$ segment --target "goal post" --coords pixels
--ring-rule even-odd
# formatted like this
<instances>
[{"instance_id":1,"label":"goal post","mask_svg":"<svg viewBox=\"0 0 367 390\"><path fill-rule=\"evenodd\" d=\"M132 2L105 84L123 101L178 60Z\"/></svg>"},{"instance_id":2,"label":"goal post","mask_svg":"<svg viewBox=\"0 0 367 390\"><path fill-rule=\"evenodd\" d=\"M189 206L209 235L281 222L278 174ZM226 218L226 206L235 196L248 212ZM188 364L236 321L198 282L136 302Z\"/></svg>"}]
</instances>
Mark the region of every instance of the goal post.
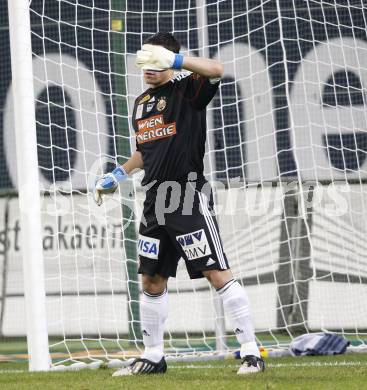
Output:
<instances>
[{"instance_id":1,"label":"goal post","mask_svg":"<svg viewBox=\"0 0 367 390\"><path fill-rule=\"evenodd\" d=\"M119 156L118 163L123 164L131 154L132 150L129 126L127 93L125 77L126 73L125 56L125 37L123 33L125 28L126 0L113 0L111 4L111 45L112 53L111 60L113 68L114 80L112 88L112 93L114 97L115 116L114 121L115 129L114 133L118 135L116 140L118 156ZM125 198L122 206L123 222L124 227L126 223L124 246L126 255L127 285L127 290L129 298L129 338L142 340L140 325L139 292L139 283L137 271L137 254L136 243L137 241L134 199L135 190L133 181L126 181L125 186L127 187L125 193L129 194L129 198ZM129 222L132 216L134 221Z\"/></svg>"},{"instance_id":2,"label":"goal post","mask_svg":"<svg viewBox=\"0 0 367 390\"><path fill-rule=\"evenodd\" d=\"M25 304L27 331L27 342L29 357L29 370L34 371L44 371L49 370L51 363L48 345L44 272L40 210L41 210L37 150L35 110L35 100L33 90L32 52L29 5L29 0L8 1L10 39L12 70L12 78L16 147L18 178L20 221L22 229L21 236L23 264Z\"/></svg>"}]
</instances>

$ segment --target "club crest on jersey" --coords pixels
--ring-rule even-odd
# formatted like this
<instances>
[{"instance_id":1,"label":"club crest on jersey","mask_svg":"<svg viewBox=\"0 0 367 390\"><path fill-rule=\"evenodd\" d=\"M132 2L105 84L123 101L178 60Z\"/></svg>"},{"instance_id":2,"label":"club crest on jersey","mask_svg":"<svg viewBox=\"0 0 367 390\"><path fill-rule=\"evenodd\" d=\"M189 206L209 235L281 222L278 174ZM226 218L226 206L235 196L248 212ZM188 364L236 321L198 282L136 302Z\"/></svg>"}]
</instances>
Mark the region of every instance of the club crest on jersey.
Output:
<instances>
[{"instance_id":1,"label":"club crest on jersey","mask_svg":"<svg viewBox=\"0 0 367 390\"><path fill-rule=\"evenodd\" d=\"M159 111L163 111L165 108L167 103L166 98L167 97L160 97L157 104L157 110Z\"/></svg>"},{"instance_id":2,"label":"club crest on jersey","mask_svg":"<svg viewBox=\"0 0 367 390\"><path fill-rule=\"evenodd\" d=\"M146 111L149 112L153 109L154 105L154 103L149 103L147 106Z\"/></svg>"},{"instance_id":3,"label":"club crest on jersey","mask_svg":"<svg viewBox=\"0 0 367 390\"><path fill-rule=\"evenodd\" d=\"M160 240L149 237L139 234L138 247L138 254L141 256L146 257L152 259L158 259L159 249Z\"/></svg>"},{"instance_id":4,"label":"club crest on jersey","mask_svg":"<svg viewBox=\"0 0 367 390\"><path fill-rule=\"evenodd\" d=\"M176 236L176 239L182 248L188 260L193 260L207 256L212 253L205 233L204 229L200 229L200 230L189 233L184 235Z\"/></svg>"}]
</instances>

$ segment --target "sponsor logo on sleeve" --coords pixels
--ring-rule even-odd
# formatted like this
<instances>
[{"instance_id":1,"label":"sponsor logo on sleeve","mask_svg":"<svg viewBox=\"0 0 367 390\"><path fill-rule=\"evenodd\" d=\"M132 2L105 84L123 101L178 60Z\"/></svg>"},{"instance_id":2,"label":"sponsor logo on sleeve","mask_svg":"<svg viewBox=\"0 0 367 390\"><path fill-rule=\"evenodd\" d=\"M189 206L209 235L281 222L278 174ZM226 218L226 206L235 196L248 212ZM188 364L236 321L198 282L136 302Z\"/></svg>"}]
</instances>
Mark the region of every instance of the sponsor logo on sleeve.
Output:
<instances>
[{"instance_id":1,"label":"sponsor logo on sleeve","mask_svg":"<svg viewBox=\"0 0 367 390\"><path fill-rule=\"evenodd\" d=\"M199 229L201 230L196 231L183 235L177 236L176 239L182 248L188 260L193 260L207 256L212 254L204 229Z\"/></svg>"},{"instance_id":2,"label":"sponsor logo on sleeve","mask_svg":"<svg viewBox=\"0 0 367 390\"><path fill-rule=\"evenodd\" d=\"M167 124L164 123L164 119L162 114L143 119L138 121L138 131L136 134L137 143L142 144L146 142L156 141L156 140L165 138L170 137L176 134L176 124L175 122Z\"/></svg>"},{"instance_id":3,"label":"sponsor logo on sleeve","mask_svg":"<svg viewBox=\"0 0 367 390\"><path fill-rule=\"evenodd\" d=\"M138 247L138 254L144 257L146 257L152 259L158 259L159 249L160 240L149 237L139 234Z\"/></svg>"}]
</instances>

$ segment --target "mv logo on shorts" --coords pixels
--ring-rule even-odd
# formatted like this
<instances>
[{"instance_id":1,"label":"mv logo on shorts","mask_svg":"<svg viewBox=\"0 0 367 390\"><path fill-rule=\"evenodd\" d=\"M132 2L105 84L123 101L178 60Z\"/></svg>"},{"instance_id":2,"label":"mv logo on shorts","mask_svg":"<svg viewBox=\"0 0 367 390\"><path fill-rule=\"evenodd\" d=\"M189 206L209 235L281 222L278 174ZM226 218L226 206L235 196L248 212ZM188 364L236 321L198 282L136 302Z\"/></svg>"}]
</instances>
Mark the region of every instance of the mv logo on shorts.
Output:
<instances>
[{"instance_id":1,"label":"mv logo on shorts","mask_svg":"<svg viewBox=\"0 0 367 390\"><path fill-rule=\"evenodd\" d=\"M188 260L193 260L210 255L211 253L210 247L205 233L204 229L200 229L200 230L183 235L177 236L176 239L183 249Z\"/></svg>"},{"instance_id":2,"label":"mv logo on shorts","mask_svg":"<svg viewBox=\"0 0 367 390\"><path fill-rule=\"evenodd\" d=\"M160 240L149 237L139 234L138 249L138 254L145 257L153 259L158 259L159 249Z\"/></svg>"}]
</instances>

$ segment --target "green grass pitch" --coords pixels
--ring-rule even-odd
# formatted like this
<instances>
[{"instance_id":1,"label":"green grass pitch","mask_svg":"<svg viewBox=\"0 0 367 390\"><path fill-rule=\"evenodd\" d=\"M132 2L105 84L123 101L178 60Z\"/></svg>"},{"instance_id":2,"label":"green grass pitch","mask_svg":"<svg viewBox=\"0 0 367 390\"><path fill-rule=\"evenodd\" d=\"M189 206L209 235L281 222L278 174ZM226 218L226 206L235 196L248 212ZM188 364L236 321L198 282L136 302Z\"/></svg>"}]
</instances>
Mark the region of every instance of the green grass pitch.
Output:
<instances>
[{"instance_id":1,"label":"green grass pitch","mask_svg":"<svg viewBox=\"0 0 367 390\"><path fill-rule=\"evenodd\" d=\"M230 360L190 364L186 363L173 363L169 365L168 372L164 375L133 377L112 377L113 370L109 369L89 370L84 370L72 372L34 373L27 372L27 363L4 362L0 364L0 389L32 389L79 390L98 389L180 390L209 389L215 390L248 389L294 389L331 390L367 389L367 354L348 354L343 356L293 358L287 357L266 359L267 368L265 373L248 376L241 376L235 375L239 360Z\"/></svg>"}]
</instances>

